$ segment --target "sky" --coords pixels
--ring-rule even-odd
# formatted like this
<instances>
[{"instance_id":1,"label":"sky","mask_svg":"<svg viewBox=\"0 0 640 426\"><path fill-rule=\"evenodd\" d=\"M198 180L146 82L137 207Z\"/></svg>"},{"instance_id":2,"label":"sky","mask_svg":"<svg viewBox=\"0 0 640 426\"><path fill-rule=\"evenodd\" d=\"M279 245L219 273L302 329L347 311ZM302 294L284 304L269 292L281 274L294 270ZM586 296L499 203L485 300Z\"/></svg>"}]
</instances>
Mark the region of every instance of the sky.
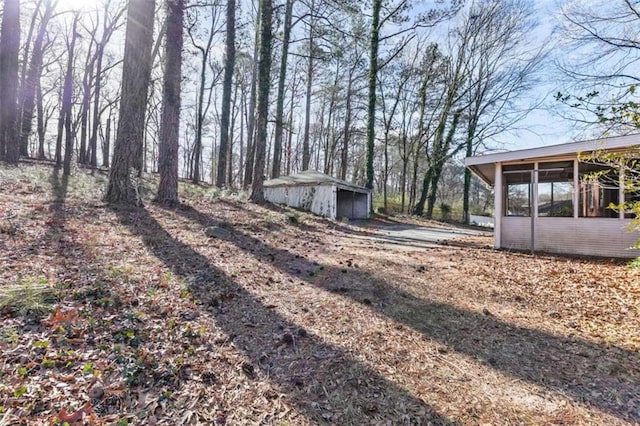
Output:
<instances>
[{"instance_id":1,"label":"sky","mask_svg":"<svg viewBox=\"0 0 640 426\"><path fill-rule=\"evenodd\" d=\"M554 70L551 57L536 95L546 94L541 108L531 113L520 126L521 130L507 136L518 140L512 142L505 140L505 144L513 145L518 148L527 148L550 145L574 141L580 134L573 127L569 120L560 116L558 102L553 99L554 94L562 88L558 86L558 79L554 78L560 71ZM558 22L557 17L557 12L562 2L555 0L534 0L539 25L534 38L537 42L544 42L551 34Z\"/></svg>"},{"instance_id":2,"label":"sky","mask_svg":"<svg viewBox=\"0 0 640 426\"><path fill-rule=\"evenodd\" d=\"M495 145L496 152L516 149L523 149L571 142L586 137L583 131L577 130L569 120L561 116L561 107L558 101L554 101L554 95L562 88L559 82L559 71L555 69L553 62L553 50L551 55L548 59L541 80L531 98L533 100L542 100L540 107L530 113L522 122L517 125L517 129L506 133L496 138ZM535 11L539 24L532 37L532 43L537 44L548 43L553 30L558 24L558 9L568 1L560 0L533 0Z\"/></svg>"},{"instance_id":3,"label":"sky","mask_svg":"<svg viewBox=\"0 0 640 426\"><path fill-rule=\"evenodd\" d=\"M562 116L563 108L561 104L553 98L555 94L563 90L561 74L554 64L554 56L558 52L551 47L550 55L547 59L539 82L528 98L523 101L522 105L538 104L539 106L524 119L516 125L514 129L497 136L487 143L488 150L495 152L529 148L565 143L588 138L594 135L577 128L571 121ZM560 22L558 14L559 9L574 0L528 0L532 4L538 25L530 35L529 45L534 48L545 45L549 47L552 42L550 37ZM435 35L445 37L447 31L455 25L455 19L445 24L435 30Z\"/></svg>"},{"instance_id":4,"label":"sky","mask_svg":"<svg viewBox=\"0 0 640 426\"><path fill-rule=\"evenodd\" d=\"M569 142L588 136L574 128L569 120L559 115L560 105L553 99L553 95L562 89L558 84L558 71L554 70L552 60L550 60L540 83L530 99L543 100L541 107L530 113L514 130L499 136L491 143L492 149L499 151L534 147ZM531 44L544 44L558 22L557 15L557 9L571 0L531 0L534 6L539 23L538 27L532 36ZM58 0L63 9L67 8L84 11L95 8L97 2L89 0Z\"/></svg>"}]
</instances>

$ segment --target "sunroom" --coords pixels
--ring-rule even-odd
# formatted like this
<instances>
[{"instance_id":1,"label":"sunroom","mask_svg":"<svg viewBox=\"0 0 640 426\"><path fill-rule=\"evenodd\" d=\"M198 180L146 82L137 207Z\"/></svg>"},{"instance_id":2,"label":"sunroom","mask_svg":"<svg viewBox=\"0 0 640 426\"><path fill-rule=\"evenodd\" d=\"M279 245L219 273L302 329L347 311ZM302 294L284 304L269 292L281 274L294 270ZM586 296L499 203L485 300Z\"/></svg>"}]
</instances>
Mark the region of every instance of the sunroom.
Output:
<instances>
[{"instance_id":1,"label":"sunroom","mask_svg":"<svg viewBox=\"0 0 640 426\"><path fill-rule=\"evenodd\" d=\"M637 151L640 144L640 134L600 139L472 157L466 158L465 163L481 180L494 187L495 201L495 222L494 235L496 248L536 251L578 255L631 258L640 256L640 250L631 248L640 238L640 233L630 231L632 213L610 207L628 201L638 201L638 195L624 190L624 173L593 161L588 161L584 158L592 153Z\"/></svg>"}]
</instances>

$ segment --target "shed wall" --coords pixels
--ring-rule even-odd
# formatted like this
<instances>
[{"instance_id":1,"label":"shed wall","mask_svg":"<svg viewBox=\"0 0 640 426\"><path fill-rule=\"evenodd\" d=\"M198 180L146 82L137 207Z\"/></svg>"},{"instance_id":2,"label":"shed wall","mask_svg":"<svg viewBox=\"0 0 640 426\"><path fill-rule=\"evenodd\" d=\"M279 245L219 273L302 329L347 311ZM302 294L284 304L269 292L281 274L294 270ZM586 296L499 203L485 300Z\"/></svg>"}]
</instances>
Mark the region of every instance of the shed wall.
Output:
<instances>
[{"instance_id":1,"label":"shed wall","mask_svg":"<svg viewBox=\"0 0 640 426\"><path fill-rule=\"evenodd\" d=\"M336 218L336 198L334 194L335 187L328 185L317 185L315 186L297 186L275 187L264 187L264 195L266 200L274 203L286 205L304 210L310 211L316 214L334 219Z\"/></svg>"},{"instance_id":2,"label":"shed wall","mask_svg":"<svg viewBox=\"0 0 640 426\"><path fill-rule=\"evenodd\" d=\"M535 232L535 250L556 253L611 257L631 258L640 256L640 250L630 250L629 248L640 238L640 234L628 232L629 220L625 220L605 218L573 218L551 217L537 217L534 222ZM503 217L501 243L502 248L530 250L531 217Z\"/></svg>"}]
</instances>

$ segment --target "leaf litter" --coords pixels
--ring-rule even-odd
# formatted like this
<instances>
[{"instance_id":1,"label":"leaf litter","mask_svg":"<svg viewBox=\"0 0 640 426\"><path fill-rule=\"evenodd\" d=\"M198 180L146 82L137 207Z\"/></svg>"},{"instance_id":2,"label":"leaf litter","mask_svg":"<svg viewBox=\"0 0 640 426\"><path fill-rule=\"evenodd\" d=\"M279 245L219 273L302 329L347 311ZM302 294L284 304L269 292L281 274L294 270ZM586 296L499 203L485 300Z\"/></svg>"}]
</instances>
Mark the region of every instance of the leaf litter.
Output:
<instances>
[{"instance_id":1,"label":"leaf litter","mask_svg":"<svg viewBox=\"0 0 640 426\"><path fill-rule=\"evenodd\" d=\"M214 424L581 424L637 424L640 420L640 274L619 261L570 258L494 251L488 237L469 237L440 247L405 247L353 236L370 236L376 228L325 220L277 206L257 206L232 196L211 198L203 187L183 187L183 206L167 209L148 202L144 210L110 209L99 201L104 178L80 171L67 182L43 166L23 166L0 173L0 291L29 283L47 287L56 295L45 315L31 317L3 308L0 329L0 424Z\"/></svg>"}]
</instances>

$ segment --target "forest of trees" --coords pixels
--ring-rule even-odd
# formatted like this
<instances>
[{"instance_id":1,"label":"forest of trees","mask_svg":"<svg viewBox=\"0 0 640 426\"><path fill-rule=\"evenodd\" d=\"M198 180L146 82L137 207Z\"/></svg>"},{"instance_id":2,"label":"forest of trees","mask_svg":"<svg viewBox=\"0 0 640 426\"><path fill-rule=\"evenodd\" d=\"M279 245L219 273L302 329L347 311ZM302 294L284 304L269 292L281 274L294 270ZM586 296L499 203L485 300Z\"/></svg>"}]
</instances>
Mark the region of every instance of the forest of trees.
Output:
<instances>
[{"instance_id":1,"label":"forest of trees","mask_svg":"<svg viewBox=\"0 0 640 426\"><path fill-rule=\"evenodd\" d=\"M69 175L73 166L111 168L106 200L116 203L138 204L136 180L143 173L160 173L157 201L176 203L178 178L234 189L249 189L253 200L260 201L264 179L312 169L373 188L385 209L432 216L438 204L460 204L464 220L471 211L486 211L489 194L460 164L460 158L482 152L493 138L511 129L530 112L546 51L531 39L537 25L533 3L526 0L454 0L425 4L416 0L374 0L365 3L346 0L103 0L89 3L58 0L3 0L0 39L0 159L14 164L22 157L53 161Z\"/></svg>"}]
</instances>

